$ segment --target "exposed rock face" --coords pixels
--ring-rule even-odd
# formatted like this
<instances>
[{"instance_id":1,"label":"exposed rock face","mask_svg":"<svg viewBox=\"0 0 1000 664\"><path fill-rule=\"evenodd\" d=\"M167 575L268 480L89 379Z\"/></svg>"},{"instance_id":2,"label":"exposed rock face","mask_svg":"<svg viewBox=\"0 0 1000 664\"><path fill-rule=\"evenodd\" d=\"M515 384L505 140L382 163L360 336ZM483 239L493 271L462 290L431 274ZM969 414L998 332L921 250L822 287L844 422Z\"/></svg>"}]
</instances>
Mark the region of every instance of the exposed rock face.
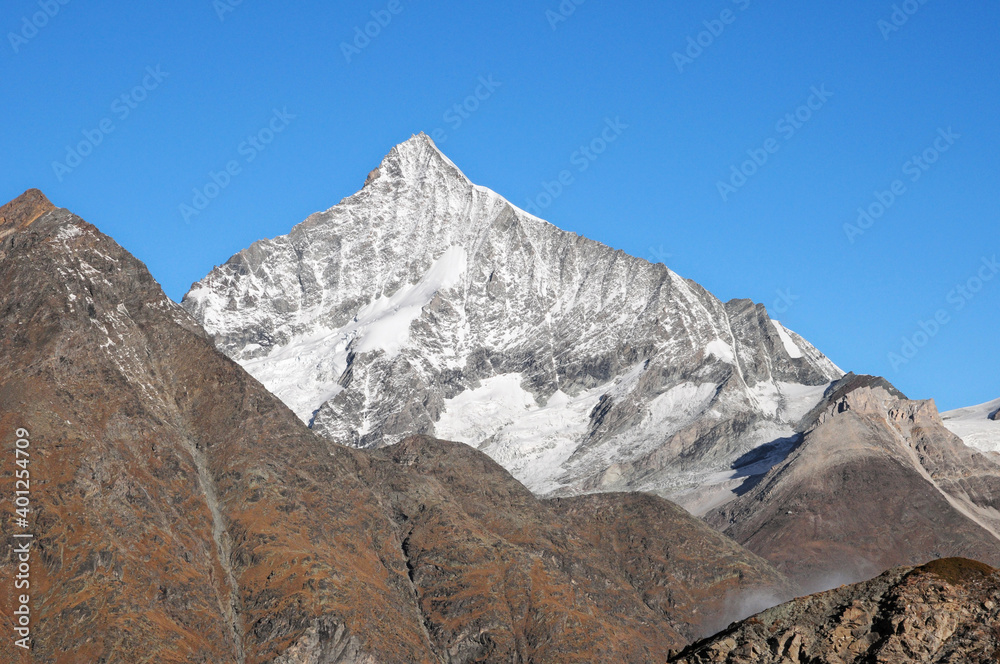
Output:
<instances>
[{"instance_id":1,"label":"exposed rock face","mask_svg":"<svg viewBox=\"0 0 1000 664\"><path fill-rule=\"evenodd\" d=\"M894 569L871 581L807 597L765 611L689 648L670 662L677 664L878 664L935 664L942 663L982 664L1000 662L1000 573L986 565L963 559L945 559L916 568Z\"/></svg>"},{"instance_id":2,"label":"exposed rock face","mask_svg":"<svg viewBox=\"0 0 1000 664\"><path fill-rule=\"evenodd\" d=\"M193 286L182 304L206 326L219 348L246 368L317 431L336 441L364 448L389 444L416 432L466 442L486 452L539 495L565 495L594 491L646 490L676 497L711 480L732 487L731 462L759 445L791 436L800 417L818 402L826 385L843 373L804 340L769 318L763 307L742 299L723 304L696 284L668 270L559 229L512 206L495 193L470 182L423 134L393 149L357 194L295 227L288 235L255 243ZM696 511L719 497L700 494L679 497Z\"/></svg>"},{"instance_id":3,"label":"exposed rock face","mask_svg":"<svg viewBox=\"0 0 1000 664\"><path fill-rule=\"evenodd\" d=\"M7 219L30 219L0 242L0 440L11 442L20 427L31 432L31 532L35 535L31 572L33 660L63 664L136 661L265 664L582 661L663 662L669 652L727 618L722 602L699 604L700 597L785 593L788 582L767 563L657 497L620 495L549 503L535 497L488 457L464 445L417 437L374 453L340 447L314 434L258 383L214 348L204 331L184 310L167 299L142 264L95 228L64 210L51 208L34 218L31 203L3 207ZM0 626L12 635L13 598L8 585L0 593ZM0 497L14 496L14 469L0 466ZM0 661L20 661L21 651L7 638L0 640ZM0 577L11 579L16 562L9 553L0 559ZM581 510L598 511L588 522Z\"/></svg>"},{"instance_id":4,"label":"exposed rock face","mask_svg":"<svg viewBox=\"0 0 1000 664\"><path fill-rule=\"evenodd\" d=\"M394 148L357 194L294 228L287 236L256 243L194 285L182 304L207 327L214 341L324 436L357 447L378 447L416 431L465 442L490 455L537 495L552 497L625 490L649 491L676 501L767 560L810 590L869 577L887 568L958 555L1000 565L1000 459L968 449L944 428L932 402L912 402L885 380L868 376L845 376L811 345L768 317L763 307L741 299L722 304L703 289L670 271L552 227L471 182L422 135ZM976 423L994 427L986 412Z\"/></svg>"},{"instance_id":5,"label":"exposed rock face","mask_svg":"<svg viewBox=\"0 0 1000 664\"><path fill-rule=\"evenodd\" d=\"M809 589L864 578L889 567L920 563L942 556L962 556L1000 565L1000 518L1000 467L996 458L972 450L944 428L932 401L909 401L881 379L851 375L832 386L798 447L759 482L750 481L743 495L709 515L709 521Z\"/></svg>"},{"instance_id":6,"label":"exposed rock face","mask_svg":"<svg viewBox=\"0 0 1000 664\"><path fill-rule=\"evenodd\" d=\"M35 534L31 581L34 662L269 662L299 643L317 621L340 640L362 644L345 662L432 662L438 660L423 630L393 526L371 491L350 469L350 457L327 448L260 385L216 351L199 325L163 294L144 266L95 228L64 210L52 209L0 242L0 441L12 446L17 428L29 430L31 443L31 533ZM10 585L0 591L4 631L13 635ZM8 501L15 490L12 464L3 464L0 494ZM0 662L20 661L11 637L0 640ZM0 571L9 580L15 561L7 549Z\"/></svg>"},{"instance_id":7,"label":"exposed rock face","mask_svg":"<svg viewBox=\"0 0 1000 664\"><path fill-rule=\"evenodd\" d=\"M30 189L14 200L0 207L0 240L28 226L45 213L54 209L54 205L38 189Z\"/></svg>"}]
</instances>

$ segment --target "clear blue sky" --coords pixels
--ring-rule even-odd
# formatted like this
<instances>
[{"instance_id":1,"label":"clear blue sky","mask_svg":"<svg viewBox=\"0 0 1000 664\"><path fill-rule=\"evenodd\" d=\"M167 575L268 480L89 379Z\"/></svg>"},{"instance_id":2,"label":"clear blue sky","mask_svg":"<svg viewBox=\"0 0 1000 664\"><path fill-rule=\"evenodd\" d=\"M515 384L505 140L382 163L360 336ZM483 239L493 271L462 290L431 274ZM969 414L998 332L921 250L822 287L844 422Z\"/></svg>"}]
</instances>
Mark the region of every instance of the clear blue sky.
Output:
<instances>
[{"instance_id":1,"label":"clear blue sky","mask_svg":"<svg viewBox=\"0 0 1000 664\"><path fill-rule=\"evenodd\" d=\"M180 299L191 283L256 239L282 234L304 218L355 192L389 148L418 131L444 131L440 146L471 178L525 207L566 169L574 181L539 213L559 226L655 261L703 284L721 298L752 297L847 370L885 375L913 398L935 397L942 410L1000 398L1000 276L976 283L983 259L1000 253L1000 6L992 0L910 2L895 18L892 0L811 3L717 0L709 2L570 0L539 0L516 2L295 2L184 0L167 3L92 3L76 0L9 0L0 19L2 82L0 198L7 200L32 186L94 223L145 262L172 298ZM179 209L233 160L238 171L203 211L185 220ZM850 240L844 228L896 181L898 193L886 211ZM577 150L600 136L607 118L629 125L584 171ZM751 155L768 160L723 198L719 185ZM275 108L296 117L273 120L279 131L262 150L245 140L271 124ZM389 24L368 29L376 36L345 54L344 46L374 18ZM78 162L66 150L89 138L101 142ZM920 329L941 310L945 323ZM934 164L909 162L926 151ZM499 88L477 87L491 76ZM922 345L904 350L904 336Z\"/></svg>"}]
</instances>

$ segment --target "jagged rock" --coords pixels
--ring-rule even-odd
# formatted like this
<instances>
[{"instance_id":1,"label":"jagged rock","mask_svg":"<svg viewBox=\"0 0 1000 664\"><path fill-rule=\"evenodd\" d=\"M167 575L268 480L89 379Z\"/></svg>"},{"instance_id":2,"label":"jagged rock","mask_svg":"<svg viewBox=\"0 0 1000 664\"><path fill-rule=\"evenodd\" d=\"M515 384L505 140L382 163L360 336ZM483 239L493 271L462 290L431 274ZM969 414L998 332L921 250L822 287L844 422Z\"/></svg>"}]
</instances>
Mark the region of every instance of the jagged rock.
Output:
<instances>
[{"instance_id":1,"label":"jagged rock","mask_svg":"<svg viewBox=\"0 0 1000 664\"><path fill-rule=\"evenodd\" d=\"M12 234L27 227L47 212L54 210L54 205L46 198L42 192L36 189L30 189L17 198L0 207L0 241Z\"/></svg>"},{"instance_id":2,"label":"jagged rock","mask_svg":"<svg viewBox=\"0 0 1000 664\"><path fill-rule=\"evenodd\" d=\"M873 580L802 598L766 611L734 625L718 635L695 644L670 660L672 664L858 664L867 663L890 664L985 664L1000 661L1000 615L997 598L1000 593L1000 573L984 564L962 559L944 559L920 567L894 569Z\"/></svg>"},{"instance_id":3,"label":"jagged rock","mask_svg":"<svg viewBox=\"0 0 1000 664\"><path fill-rule=\"evenodd\" d=\"M764 557L801 584L814 589L863 578L890 567L920 563L941 556L962 556L1000 565L1000 517L1000 465L997 458L971 450L945 428L932 401L910 401L880 378L849 375L832 385L822 403L810 415L811 420L798 447L760 480L750 480L739 498L708 515L709 522Z\"/></svg>"}]
</instances>

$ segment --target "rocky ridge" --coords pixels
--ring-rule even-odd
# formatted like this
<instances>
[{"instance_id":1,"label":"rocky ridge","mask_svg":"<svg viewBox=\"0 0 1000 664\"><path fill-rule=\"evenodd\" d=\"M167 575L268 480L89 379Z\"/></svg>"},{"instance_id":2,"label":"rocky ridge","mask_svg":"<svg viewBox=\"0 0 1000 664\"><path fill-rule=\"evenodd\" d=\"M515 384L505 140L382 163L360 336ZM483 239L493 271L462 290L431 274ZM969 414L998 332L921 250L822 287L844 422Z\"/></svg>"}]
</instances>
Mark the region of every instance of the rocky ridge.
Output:
<instances>
[{"instance_id":1,"label":"rocky ridge","mask_svg":"<svg viewBox=\"0 0 1000 664\"><path fill-rule=\"evenodd\" d=\"M1000 566L1000 456L971 449L945 428L932 401L910 401L882 379L851 374L834 384L814 412L795 450L761 478L748 478L737 499L707 515L707 521L776 565L806 588L828 587L838 581L857 581L894 566L917 564L939 557L962 556Z\"/></svg>"},{"instance_id":2,"label":"rocky ridge","mask_svg":"<svg viewBox=\"0 0 1000 664\"><path fill-rule=\"evenodd\" d=\"M942 559L919 567L894 569L870 581L810 596L770 609L734 625L714 637L697 643L669 661L675 664L984 664L1000 661L1000 572L983 564L963 559Z\"/></svg>"}]
</instances>

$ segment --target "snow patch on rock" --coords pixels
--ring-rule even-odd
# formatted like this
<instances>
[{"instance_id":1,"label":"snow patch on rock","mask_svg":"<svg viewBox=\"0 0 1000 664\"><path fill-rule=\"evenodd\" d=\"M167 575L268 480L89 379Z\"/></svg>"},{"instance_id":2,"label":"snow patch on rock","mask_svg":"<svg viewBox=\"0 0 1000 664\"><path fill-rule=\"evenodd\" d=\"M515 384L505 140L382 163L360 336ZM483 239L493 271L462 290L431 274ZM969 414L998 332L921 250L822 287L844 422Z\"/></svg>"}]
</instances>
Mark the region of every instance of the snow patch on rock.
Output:
<instances>
[{"instance_id":1,"label":"snow patch on rock","mask_svg":"<svg viewBox=\"0 0 1000 664\"><path fill-rule=\"evenodd\" d=\"M804 355L802 351L795 343L784 326L779 321L773 320L771 321L781 340L788 355L793 359L801 359Z\"/></svg>"},{"instance_id":2,"label":"snow patch on rock","mask_svg":"<svg viewBox=\"0 0 1000 664\"><path fill-rule=\"evenodd\" d=\"M941 417L946 428L961 438L966 445L985 452L1000 452L1000 421L996 421L989 418L1000 408L1000 399L975 406L959 409L942 413Z\"/></svg>"}]
</instances>

